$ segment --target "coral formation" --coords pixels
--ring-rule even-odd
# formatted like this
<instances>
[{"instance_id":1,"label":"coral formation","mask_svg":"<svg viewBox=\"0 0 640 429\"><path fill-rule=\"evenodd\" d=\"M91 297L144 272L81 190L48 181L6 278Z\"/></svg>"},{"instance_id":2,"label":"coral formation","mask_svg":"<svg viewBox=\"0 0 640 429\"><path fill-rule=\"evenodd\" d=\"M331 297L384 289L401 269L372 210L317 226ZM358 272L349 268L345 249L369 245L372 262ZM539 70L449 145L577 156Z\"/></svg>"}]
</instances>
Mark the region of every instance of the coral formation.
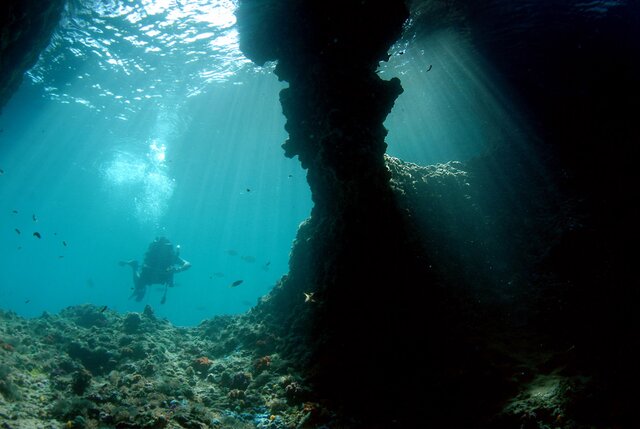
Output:
<instances>
[{"instance_id":1,"label":"coral formation","mask_svg":"<svg viewBox=\"0 0 640 429\"><path fill-rule=\"evenodd\" d=\"M302 379L289 366L272 364L273 357L262 354L262 345L256 345L256 338L270 338L262 325L248 316L214 318L190 329L172 327L167 321L150 317L150 311L120 315L113 312L99 313L100 307L84 305L64 309L60 315L47 315L31 320L24 320L10 313L0 312L0 335L5 339L7 332L20 332L11 340L22 345L12 352L3 351L0 367L0 422L11 427L118 427L181 427L188 428L231 427L252 427L275 428L296 427L306 414L298 403L289 405L287 387L282 380ZM104 323L98 332L94 325L82 322L98 314L105 314ZM134 333L130 332L128 320L140 320ZM252 375L260 362L260 381ZM235 340L245 338L244 345Z\"/></svg>"}]
</instances>

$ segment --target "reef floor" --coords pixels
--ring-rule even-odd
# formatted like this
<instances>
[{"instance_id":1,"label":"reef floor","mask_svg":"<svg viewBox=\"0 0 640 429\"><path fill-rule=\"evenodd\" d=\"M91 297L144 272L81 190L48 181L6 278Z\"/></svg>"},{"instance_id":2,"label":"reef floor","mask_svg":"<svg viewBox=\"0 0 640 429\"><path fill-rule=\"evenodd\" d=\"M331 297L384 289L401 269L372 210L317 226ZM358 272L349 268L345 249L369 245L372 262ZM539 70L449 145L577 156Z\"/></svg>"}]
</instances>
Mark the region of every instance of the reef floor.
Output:
<instances>
[{"instance_id":1,"label":"reef floor","mask_svg":"<svg viewBox=\"0 0 640 429\"><path fill-rule=\"evenodd\" d=\"M147 428L195 429L212 428L306 429L390 428L398 425L362 423L331 408L330 402L317 397L295 364L281 357L282 340L272 334L255 310L239 316L221 316L202 322L198 327L180 328L156 317L148 305L142 313L119 314L107 308L87 304L67 308L56 315L46 314L30 320L0 309L0 429ZM590 379L580 374L567 372L565 365L573 349L561 354L528 350L535 340L511 337L508 341L495 341L488 352L494 367L494 382L508 385L511 398L499 403L479 427L539 429L544 428L587 428L590 424L578 423L585 414L584 405L588 403ZM452 419L448 427L458 427Z\"/></svg>"},{"instance_id":2,"label":"reef floor","mask_svg":"<svg viewBox=\"0 0 640 429\"><path fill-rule=\"evenodd\" d=\"M69 307L57 315L46 314L34 319L24 319L10 312L0 311L0 427L4 429L69 428L265 428L318 427L332 419L329 412L310 400L309 389L290 364L275 353L275 341L251 315L216 317L193 328L181 328L155 317L150 306L141 313L122 314L92 305Z\"/></svg>"}]
</instances>

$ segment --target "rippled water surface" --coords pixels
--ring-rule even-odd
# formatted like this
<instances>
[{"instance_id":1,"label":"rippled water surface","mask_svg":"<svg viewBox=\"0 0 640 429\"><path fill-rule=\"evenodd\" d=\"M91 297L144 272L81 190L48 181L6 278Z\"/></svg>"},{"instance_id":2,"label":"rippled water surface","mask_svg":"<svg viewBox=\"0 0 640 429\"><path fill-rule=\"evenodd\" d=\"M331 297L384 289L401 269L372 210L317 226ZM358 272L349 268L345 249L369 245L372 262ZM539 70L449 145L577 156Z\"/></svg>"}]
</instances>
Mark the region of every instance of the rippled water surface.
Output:
<instances>
[{"instance_id":1,"label":"rippled water surface","mask_svg":"<svg viewBox=\"0 0 640 429\"><path fill-rule=\"evenodd\" d=\"M75 102L108 114L119 106L121 110L116 116L121 119L130 119L129 113L139 111L154 103L154 99L181 103L186 98L201 94L212 83L232 82L240 83L254 73L266 73L251 64L239 50L235 14L236 2L228 0L198 0L130 1L72 0L66 7L60 24L49 47L43 53L35 67L28 74L33 82L40 84L51 98L71 103Z\"/></svg>"}]
</instances>

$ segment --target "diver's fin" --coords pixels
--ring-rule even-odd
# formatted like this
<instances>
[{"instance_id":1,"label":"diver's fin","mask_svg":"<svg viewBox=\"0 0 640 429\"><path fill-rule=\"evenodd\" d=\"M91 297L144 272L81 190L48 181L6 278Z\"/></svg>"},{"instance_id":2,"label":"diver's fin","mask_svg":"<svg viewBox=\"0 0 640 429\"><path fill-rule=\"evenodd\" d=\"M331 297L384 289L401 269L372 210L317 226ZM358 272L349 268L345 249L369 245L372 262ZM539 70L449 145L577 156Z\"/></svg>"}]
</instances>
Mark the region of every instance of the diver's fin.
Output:
<instances>
[{"instance_id":1,"label":"diver's fin","mask_svg":"<svg viewBox=\"0 0 640 429\"><path fill-rule=\"evenodd\" d=\"M129 298L130 299L135 296L135 300L138 302L142 301L146 293L146 287L143 287L139 288L134 288L133 292Z\"/></svg>"},{"instance_id":2,"label":"diver's fin","mask_svg":"<svg viewBox=\"0 0 640 429\"><path fill-rule=\"evenodd\" d=\"M166 302L167 292L168 288L169 287L165 286L165 290L162 298L160 302L160 304L165 304Z\"/></svg>"}]
</instances>

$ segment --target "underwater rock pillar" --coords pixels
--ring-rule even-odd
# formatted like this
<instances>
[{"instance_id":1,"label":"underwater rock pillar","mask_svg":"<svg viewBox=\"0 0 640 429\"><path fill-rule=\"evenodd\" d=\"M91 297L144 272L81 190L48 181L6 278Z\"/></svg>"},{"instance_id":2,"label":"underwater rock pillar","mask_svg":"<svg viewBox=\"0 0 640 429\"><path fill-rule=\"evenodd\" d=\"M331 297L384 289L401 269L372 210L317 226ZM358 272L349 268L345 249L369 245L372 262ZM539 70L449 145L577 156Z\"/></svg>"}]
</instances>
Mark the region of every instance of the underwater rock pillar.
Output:
<instances>
[{"instance_id":1,"label":"underwater rock pillar","mask_svg":"<svg viewBox=\"0 0 640 429\"><path fill-rule=\"evenodd\" d=\"M319 61L310 65L310 71L289 76L289 69L304 68L286 63L278 66L276 73L290 82L290 87L282 91L280 97L284 113L287 118L286 128L290 137L283 146L287 157L298 156L303 167L308 170L307 179L311 188L315 211L331 214L349 208L368 210L386 202L389 174L384 163L386 129L382 125L396 98L402 91L399 80L383 81L370 69L355 70L330 69Z\"/></svg>"},{"instance_id":2,"label":"underwater rock pillar","mask_svg":"<svg viewBox=\"0 0 640 429\"><path fill-rule=\"evenodd\" d=\"M241 0L237 13L241 49L255 64L278 61L275 74L290 85L281 91L280 97L289 137L283 147L287 157L297 156L306 170L314 204L311 218L300 228L291 257L289 275L274 290L259 310L287 340L282 353L305 367L319 393L353 409L362 411L376 401L398 394L405 384L394 375L380 372L377 362L383 360L387 366L399 365L404 353L410 354L417 341L402 333L417 312L410 308L413 299L378 285L407 289L412 279L420 277L415 249L411 247L404 214L398 207L389 183L390 175L384 161L386 128L382 124L402 90L399 79L383 80L376 73L379 62L388 59L387 51L399 36L408 11L403 1L335 0ZM303 292L314 292L314 300L305 302Z\"/></svg>"},{"instance_id":3,"label":"underwater rock pillar","mask_svg":"<svg viewBox=\"0 0 640 429\"><path fill-rule=\"evenodd\" d=\"M362 288L369 294L367 283L396 275L399 269L393 265L400 245L402 224L389 183L390 175L384 161L386 128L382 125L402 88L397 77L386 82L375 73L380 61L388 60L388 50L400 34L409 12L403 1L333 0L314 1L310 0L241 0L237 12L241 48L247 57L259 65L269 61L277 61L275 72L280 79L289 82L289 88L281 90L280 97L289 137L283 147L287 157L298 156L302 165L306 169L314 206L307 230L314 261L306 263L317 266L297 267L295 249L292 258L290 278L305 271L304 288L327 294L339 293L341 302L363 297ZM377 264L385 268L373 275L368 268Z\"/></svg>"},{"instance_id":4,"label":"underwater rock pillar","mask_svg":"<svg viewBox=\"0 0 640 429\"><path fill-rule=\"evenodd\" d=\"M381 191L388 188L389 175L384 164L386 130L382 124L402 90L399 80L383 81L375 72L380 61L388 59L387 51L399 35L408 11L402 1L296 1L242 0L237 12L242 52L259 65L269 60L278 60L276 73L280 79L289 82L290 87L282 91L280 97L289 138L283 146L287 157L298 156L304 168L308 170L308 179L316 211L331 211L349 206L357 207L362 203L376 205L382 196Z\"/></svg>"}]
</instances>

